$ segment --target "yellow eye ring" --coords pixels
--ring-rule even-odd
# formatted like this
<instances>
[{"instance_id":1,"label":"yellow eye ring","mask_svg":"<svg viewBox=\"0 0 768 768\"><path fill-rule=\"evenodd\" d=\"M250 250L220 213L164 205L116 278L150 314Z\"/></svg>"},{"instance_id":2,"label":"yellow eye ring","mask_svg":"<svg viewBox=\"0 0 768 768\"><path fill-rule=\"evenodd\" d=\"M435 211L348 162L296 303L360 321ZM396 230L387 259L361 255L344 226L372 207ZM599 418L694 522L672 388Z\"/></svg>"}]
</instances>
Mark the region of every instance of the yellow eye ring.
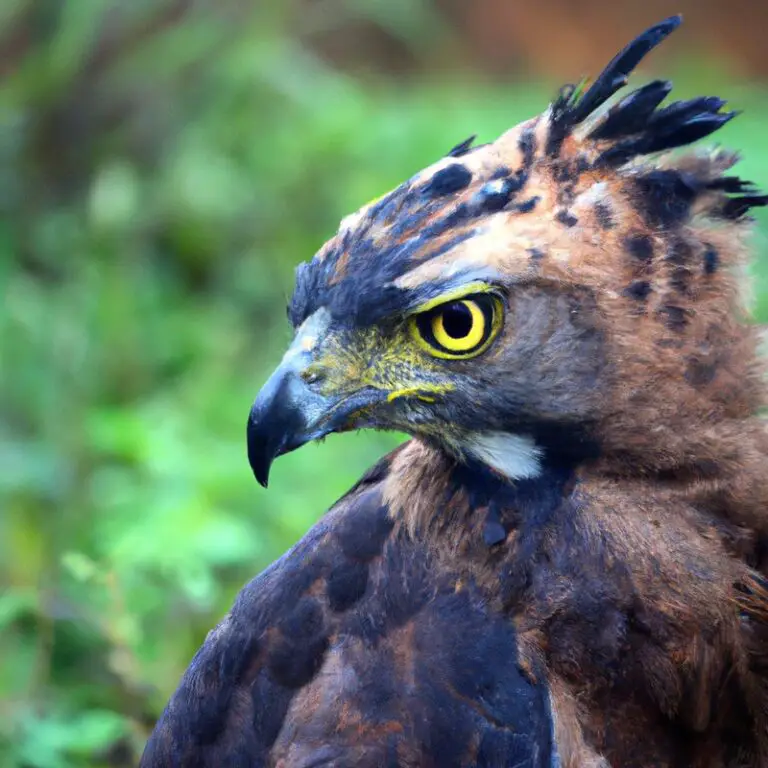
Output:
<instances>
[{"instance_id":1,"label":"yellow eye ring","mask_svg":"<svg viewBox=\"0 0 768 768\"><path fill-rule=\"evenodd\" d=\"M464 297L443 303L417 314L411 318L410 326L412 335L422 348L434 356L446 359L465 359L477 356L487 349L500 330L503 320L501 302L497 296L489 293Z\"/></svg>"}]
</instances>

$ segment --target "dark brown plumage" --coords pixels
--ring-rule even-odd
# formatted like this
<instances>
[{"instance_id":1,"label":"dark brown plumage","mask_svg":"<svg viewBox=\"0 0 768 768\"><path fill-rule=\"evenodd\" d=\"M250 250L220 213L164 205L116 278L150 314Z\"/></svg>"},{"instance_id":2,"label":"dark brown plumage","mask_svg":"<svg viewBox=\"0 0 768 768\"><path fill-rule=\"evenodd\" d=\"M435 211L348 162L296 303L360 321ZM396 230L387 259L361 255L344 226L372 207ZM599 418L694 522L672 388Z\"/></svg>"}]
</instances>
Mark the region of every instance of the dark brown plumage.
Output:
<instances>
[{"instance_id":1,"label":"dark brown plumage","mask_svg":"<svg viewBox=\"0 0 768 768\"><path fill-rule=\"evenodd\" d=\"M674 17L648 30L617 56L588 90L566 87L547 111L483 147L462 142L444 159L343 222L339 234L299 271L290 313L297 339L253 406L249 422L249 457L257 478L265 485L273 458L332 431L366 426L407 430L415 438L385 458L288 553L248 585L194 659L147 746L142 766L498 766L755 768L768 765L768 430L758 411L766 405L764 369L758 354L759 333L742 306L739 271L746 260L747 210L768 200L729 172L737 157L722 150L673 156L665 151L705 137L733 117L718 98L702 98L660 106L672 86L657 80L602 108L645 54L680 23Z\"/></svg>"}]
</instances>

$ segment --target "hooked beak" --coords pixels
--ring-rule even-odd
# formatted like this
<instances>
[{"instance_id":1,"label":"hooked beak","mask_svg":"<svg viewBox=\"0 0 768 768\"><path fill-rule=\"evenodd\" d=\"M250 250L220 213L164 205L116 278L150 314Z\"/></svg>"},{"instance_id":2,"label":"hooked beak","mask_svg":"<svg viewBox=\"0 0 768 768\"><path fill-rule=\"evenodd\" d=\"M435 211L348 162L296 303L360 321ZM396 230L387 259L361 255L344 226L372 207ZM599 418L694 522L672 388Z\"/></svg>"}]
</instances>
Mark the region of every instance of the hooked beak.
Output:
<instances>
[{"instance_id":1,"label":"hooked beak","mask_svg":"<svg viewBox=\"0 0 768 768\"><path fill-rule=\"evenodd\" d=\"M279 366L259 393L251 409L247 426L247 443L249 463L258 482L266 488L268 482L269 470L275 458L298 448L308 442L350 427L362 410L387 399L387 392L369 387L344 395L324 395L315 391L302 378L302 371L308 361L304 355L296 355Z\"/></svg>"}]
</instances>

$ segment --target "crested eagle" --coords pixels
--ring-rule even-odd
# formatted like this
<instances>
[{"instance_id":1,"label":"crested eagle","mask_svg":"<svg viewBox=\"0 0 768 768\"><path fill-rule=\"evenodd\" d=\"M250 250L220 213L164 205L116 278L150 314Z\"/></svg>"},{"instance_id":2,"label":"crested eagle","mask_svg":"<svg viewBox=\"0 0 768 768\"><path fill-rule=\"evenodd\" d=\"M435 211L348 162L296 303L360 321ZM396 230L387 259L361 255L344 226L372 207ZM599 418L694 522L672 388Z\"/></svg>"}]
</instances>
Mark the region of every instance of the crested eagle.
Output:
<instances>
[{"instance_id":1,"label":"crested eagle","mask_svg":"<svg viewBox=\"0 0 768 768\"><path fill-rule=\"evenodd\" d=\"M366 427L407 431L413 438L380 461L292 549L248 584L195 656L148 742L142 766L395 767L768 767L768 430L758 414L768 399L757 326L749 322L740 274L748 256L749 209L768 200L730 170L738 156L723 149L671 151L708 136L735 116L717 96L666 103L672 84L658 79L613 100L639 61L681 23L674 16L648 29L619 53L589 87L564 86L547 110L480 147L468 140L397 188L342 221L338 233L298 270L289 315L296 337L249 412L247 457L262 486L276 457L332 432Z\"/></svg>"}]
</instances>

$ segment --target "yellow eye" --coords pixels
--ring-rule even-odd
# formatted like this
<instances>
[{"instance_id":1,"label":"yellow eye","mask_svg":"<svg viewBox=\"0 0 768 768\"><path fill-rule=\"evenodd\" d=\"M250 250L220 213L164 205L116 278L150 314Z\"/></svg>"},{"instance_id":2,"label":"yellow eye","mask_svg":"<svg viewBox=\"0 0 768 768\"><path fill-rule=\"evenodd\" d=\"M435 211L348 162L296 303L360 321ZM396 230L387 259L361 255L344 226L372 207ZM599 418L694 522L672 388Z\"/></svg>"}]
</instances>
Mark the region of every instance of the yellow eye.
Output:
<instances>
[{"instance_id":1,"label":"yellow eye","mask_svg":"<svg viewBox=\"0 0 768 768\"><path fill-rule=\"evenodd\" d=\"M476 302L469 300L461 300L448 305L438 313L433 314L431 321L431 328L434 338L440 346L452 352L464 353L474 348L482 341L486 324L485 318L480 308Z\"/></svg>"},{"instance_id":2,"label":"yellow eye","mask_svg":"<svg viewBox=\"0 0 768 768\"><path fill-rule=\"evenodd\" d=\"M411 323L411 329L417 341L432 354L443 358L458 359L473 357L484 351L500 329L502 316L500 302L496 296L489 294L480 294L459 299L442 304L414 316Z\"/></svg>"}]
</instances>

